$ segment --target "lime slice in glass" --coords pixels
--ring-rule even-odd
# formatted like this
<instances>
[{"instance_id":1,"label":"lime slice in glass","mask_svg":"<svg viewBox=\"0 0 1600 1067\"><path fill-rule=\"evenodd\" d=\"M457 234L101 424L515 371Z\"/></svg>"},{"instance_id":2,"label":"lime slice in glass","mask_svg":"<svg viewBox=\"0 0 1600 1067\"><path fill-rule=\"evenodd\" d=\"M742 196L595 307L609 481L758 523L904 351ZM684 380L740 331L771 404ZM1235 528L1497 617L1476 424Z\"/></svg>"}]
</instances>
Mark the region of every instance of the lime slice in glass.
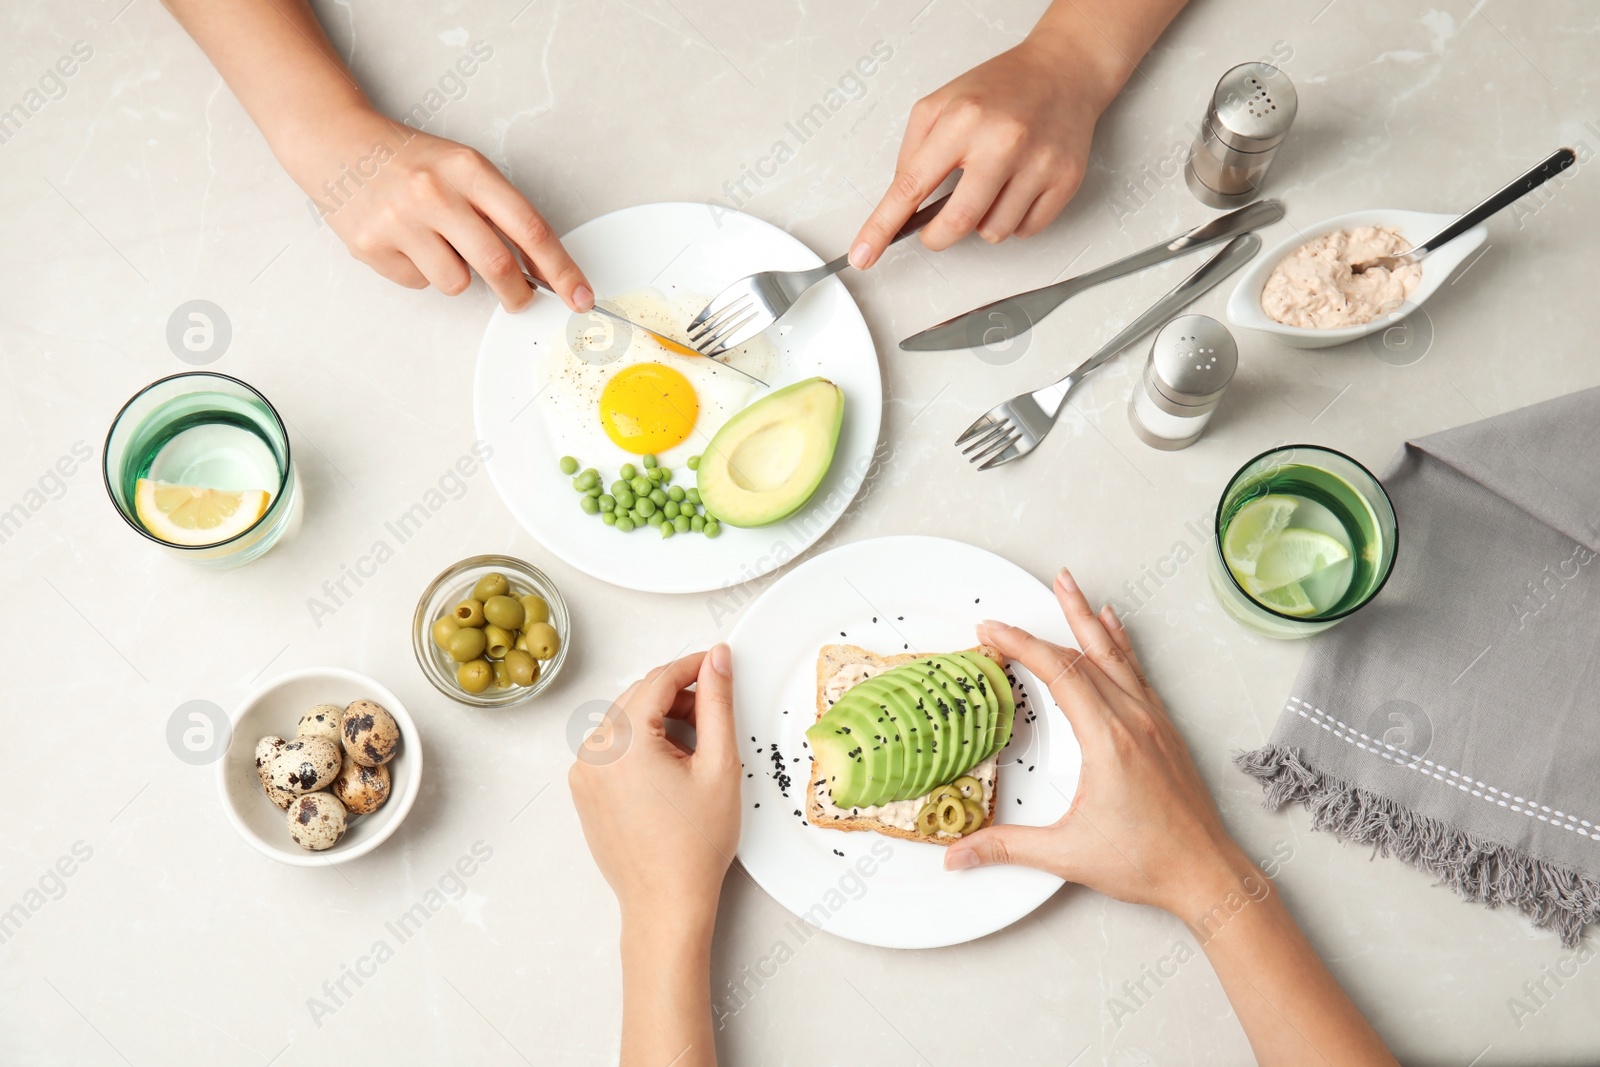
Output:
<instances>
[{"instance_id":1,"label":"lime slice in glass","mask_svg":"<svg viewBox=\"0 0 1600 1067\"><path fill-rule=\"evenodd\" d=\"M1236 512L1224 533L1222 549L1224 559L1236 576L1242 579L1256 574L1259 557L1269 542L1285 529L1291 516L1298 506L1298 501L1291 496L1272 494L1250 501Z\"/></svg>"},{"instance_id":2,"label":"lime slice in glass","mask_svg":"<svg viewBox=\"0 0 1600 1067\"><path fill-rule=\"evenodd\" d=\"M1292 582L1286 585L1255 594L1257 601L1283 614L1301 617L1313 615L1316 610L1313 603L1298 583Z\"/></svg>"},{"instance_id":3,"label":"lime slice in glass","mask_svg":"<svg viewBox=\"0 0 1600 1067\"><path fill-rule=\"evenodd\" d=\"M1349 549L1333 536L1313 530L1291 527L1282 530L1266 544L1259 555L1250 585L1256 594L1298 583L1323 570L1349 558ZM1303 597L1303 590L1296 590Z\"/></svg>"}]
</instances>

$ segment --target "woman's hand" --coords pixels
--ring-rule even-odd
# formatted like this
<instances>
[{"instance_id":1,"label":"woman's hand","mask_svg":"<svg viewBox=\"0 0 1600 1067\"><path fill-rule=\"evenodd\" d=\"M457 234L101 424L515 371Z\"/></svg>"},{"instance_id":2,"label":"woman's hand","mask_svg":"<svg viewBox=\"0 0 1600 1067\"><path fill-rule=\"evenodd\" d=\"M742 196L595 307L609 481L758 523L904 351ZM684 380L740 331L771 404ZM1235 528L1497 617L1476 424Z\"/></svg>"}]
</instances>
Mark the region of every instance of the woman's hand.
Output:
<instances>
[{"instance_id":1,"label":"woman's hand","mask_svg":"<svg viewBox=\"0 0 1600 1067\"><path fill-rule=\"evenodd\" d=\"M1074 41L1038 30L1019 45L978 66L916 103L910 114L891 186L856 238L849 258L852 266L865 270L877 261L897 231L955 168L964 171L948 203L920 235L929 250L942 250L975 230L988 242L997 243L1012 235L1031 236L1052 222L1075 193L1085 172L1094 125L1122 81Z\"/></svg>"},{"instance_id":2,"label":"woman's hand","mask_svg":"<svg viewBox=\"0 0 1600 1067\"><path fill-rule=\"evenodd\" d=\"M587 842L599 868L618 897L625 925L634 917L680 916L705 922L714 917L721 885L739 840L740 761L734 734L731 694L731 654L727 645L717 645L707 653L695 653L653 670L618 697L600 730L610 732L604 758L589 755L587 747L569 772L569 781ZM696 728L696 750L689 753L666 735L667 718L686 720Z\"/></svg>"},{"instance_id":3,"label":"woman's hand","mask_svg":"<svg viewBox=\"0 0 1600 1067\"><path fill-rule=\"evenodd\" d=\"M1082 652L1065 649L1004 623L985 622L979 636L1044 681L1069 721L1083 753L1078 791L1067 814L1050 828L1000 824L974 833L947 851L945 867L953 869L989 863L1014 863L1040 868L1121 900L1158 906L1189 922L1256 870L1227 833L1183 741L1145 677L1126 633L1108 605L1097 617L1067 571L1058 573L1054 590Z\"/></svg>"},{"instance_id":4,"label":"woman's hand","mask_svg":"<svg viewBox=\"0 0 1600 1067\"><path fill-rule=\"evenodd\" d=\"M594 301L588 282L544 218L483 155L464 145L420 132L363 106L332 110L280 142L291 146L281 153L288 172L316 203L323 218L357 258L390 280L414 290L431 286L448 295L458 295L469 287L475 269L509 312L521 310L535 294L523 277L519 253L573 311L587 311Z\"/></svg>"}]
</instances>

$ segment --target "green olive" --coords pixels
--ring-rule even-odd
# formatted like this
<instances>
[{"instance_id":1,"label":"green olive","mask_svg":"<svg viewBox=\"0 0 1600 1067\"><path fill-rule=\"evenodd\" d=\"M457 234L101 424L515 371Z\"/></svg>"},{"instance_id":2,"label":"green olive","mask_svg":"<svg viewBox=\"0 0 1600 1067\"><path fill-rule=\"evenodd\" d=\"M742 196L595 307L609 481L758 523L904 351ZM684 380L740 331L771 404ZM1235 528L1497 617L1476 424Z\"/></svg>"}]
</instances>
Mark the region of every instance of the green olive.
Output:
<instances>
[{"instance_id":1,"label":"green olive","mask_svg":"<svg viewBox=\"0 0 1600 1067\"><path fill-rule=\"evenodd\" d=\"M524 625L529 625L549 621L549 606L543 598L535 594L527 594L518 599L525 612Z\"/></svg>"},{"instance_id":2,"label":"green olive","mask_svg":"<svg viewBox=\"0 0 1600 1067\"><path fill-rule=\"evenodd\" d=\"M513 683L504 662L491 662L491 668L494 687L502 689L511 687Z\"/></svg>"},{"instance_id":3,"label":"green olive","mask_svg":"<svg viewBox=\"0 0 1600 1067\"><path fill-rule=\"evenodd\" d=\"M959 794L963 800L972 800L981 801L983 797L983 790L980 780L967 774L956 779L951 785Z\"/></svg>"},{"instance_id":4,"label":"green olive","mask_svg":"<svg viewBox=\"0 0 1600 1067\"><path fill-rule=\"evenodd\" d=\"M485 638L485 654L491 659L502 659L506 653L514 647L515 638L512 633L501 627L490 624L483 628L482 632Z\"/></svg>"},{"instance_id":5,"label":"green olive","mask_svg":"<svg viewBox=\"0 0 1600 1067\"><path fill-rule=\"evenodd\" d=\"M934 835L938 829L938 816L933 803L927 803L919 811L917 817L917 829L919 833L930 836Z\"/></svg>"},{"instance_id":6,"label":"green olive","mask_svg":"<svg viewBox=\"0 0 1600 1067\"><path fill-rule=\"evenodd\" d=\"M459 664L456 675L458 684L468 693L480 693L487 689L493 678L493 672L488 662L479 658Z\"/></svg>"},{"instance_id":7,"label":"green olive","mask_svg":"<svg viewBox=\"0 0 1600 1067\"><path fill-rule=\"evenodd\" d=\"M431 635L434 643L443 649L447 649L450 636L460 628L460 624L451 616L447 615L435 621L431 629Z\"/></svg>"},{"instance_id":8,"label":"green olive","mask_svg":"<svg viewBox=\"0 0 1600 1067\"><path fill-rule=\"evenodd\" d=\"M526 651L514 649L506 654L503 663L512 684L520 686L531 686L539 676L538 662Z\"/></svg>"},{"instance_id":9,"label":"green olive","mask_svg":"<svg viewBox=\"0 0 1600 1067\"><path fill-rule=\"evenodd\" d=\"M482 627L485 623L482 601L470 598L459 603L453 610L452 615L461 627Z\"/></svg>"},{"instance_id":10,"label":"green olive","mask_svg":"<svg viewBox=\"0 0 1600 1067\"><path fill-rule=\"evenodd\" d=\"M939 787L932 792L929 796L929 803L936 806L944 799L948 797L952 797L959 801L963 798L953 784L947 784Z\"/></svg>"},{"instance_id":11,"label":"green olive","mask_svg":"<svg viewBox=\"0 0 1600 1067\"><path fill-rule=\"evenodd\" d=\"M953 834L960 833L967 820L967 812L959 798L947 796L934 804L938 829L943 832Z\"/></svg>"},{"instance_id":12,"label":"green olive","mask_svg":"<svg viewBox=\"0 0 1600 1067\"><path fill-rule=\"evenodd\" d=\"M537 623L527 628L525 632L527 640L527 649L537 660L548 660L554 658L561 646L560 638L555 629L547 623Z\"/></svg>"},{"instance_id":13,"label":"green olive","mask_svg":"<svg viewBox=\"0 0 1600 1067\"><path fill-rule=\"evenodd\" d=\"M506 595L497 595L484 602L484 613L488 623L509 631L516 630L523 625L526 613L522 604Z\"/></svg>"},{"instance_id":14,"label":"green olive","mask_svg":"<svg viewBox=\"0 0 1600 1067\"><path fill-rule=\"evenodd\" d=\"M493 572L482 576L473 587L471 594L471 598L485 603L492 597L507 595L509 589L509 583L505 576L497 572Z\"/></svg>"},{"instance_id":15,"label":"green olive","mask_svg":"<svg viewBox=\"0 0 1600 1067\"><path fill-rule=\"evenodd\" d=\"M963 806L966 812L966 820L960 832L966 834L978 829L982 826L987 816L987 812L980 802L975 800L963 800Z\"/></svg>"},{"instance_id":16,"label":"green olive","mask_svg":"<svg viewBox=\"0 0 1600 1067\"><path fill-rule=\"evenodd\" d=\"M482 629L464 627L459 629L451 636L447 651L451 658L458 663L464 663L480 658L484 653L486 646L486 635Z\"/></svg>"}]
</instances>

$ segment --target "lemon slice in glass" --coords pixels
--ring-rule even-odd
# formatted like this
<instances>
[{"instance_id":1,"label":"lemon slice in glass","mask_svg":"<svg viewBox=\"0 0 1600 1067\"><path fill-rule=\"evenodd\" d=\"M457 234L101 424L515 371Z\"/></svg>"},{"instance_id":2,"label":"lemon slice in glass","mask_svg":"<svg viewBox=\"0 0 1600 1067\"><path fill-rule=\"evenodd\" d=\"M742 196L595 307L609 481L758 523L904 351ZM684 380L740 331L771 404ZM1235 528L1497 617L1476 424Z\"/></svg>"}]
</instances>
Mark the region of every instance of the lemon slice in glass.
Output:
<instances>
[{"instance_id":1,"label":"lemon slice in glass","mask_svg":"<svg viewBox=\"0 0 1600 1067\"><path fill-rule=\"evenodd\" d=\"M1291 496L1272 494L1250 501L1236 512L1224 533L1222 549L1224 559L1244 585L1243 579L1255 575L1259 557L1269 542L1285 529L1299 502Z\"/></svg>"},{"instance_id":2,"label":"lemon slice in glass","mask_svg":"<svg viewBox=\"0 0 1600 1067\"><path fill-rule=\"evenodd\" d=\"M1257 594L1301 582L1323 570L1349 558L1349 549L1333 536L1314 530L1292 527L1280 531L1263 548L1256 562L1256 568L1250 584L1253 592Z\"/></svg>"},{"instance_id":3,"label":"lemon slice in glass","mask_svg":"<svg viewBox=\"0 0 1600 1067\"><path fill-rule=\"evenodd\" d=\"M1290 583L1283 586L1255 594L1256 599L1263 604L1284 614L1300 617L1311 616L1316 610L1313 603L1298 583Z\"/></svg>"},{"instance_id":4,"label":"lemon slice in glass","mask_svg":"<svg viewBox=\"0 0 1600 1067\"><path fill-rule=\"evenodd\" d=\"M136 484L135 511L140 522L149 533L166 543L192 547L216 544L230 539L245 531L258 521L268 508L271 494L262 490L233 491L171 484L150 479L139 479Z\"/></svg>"}]
</instances>

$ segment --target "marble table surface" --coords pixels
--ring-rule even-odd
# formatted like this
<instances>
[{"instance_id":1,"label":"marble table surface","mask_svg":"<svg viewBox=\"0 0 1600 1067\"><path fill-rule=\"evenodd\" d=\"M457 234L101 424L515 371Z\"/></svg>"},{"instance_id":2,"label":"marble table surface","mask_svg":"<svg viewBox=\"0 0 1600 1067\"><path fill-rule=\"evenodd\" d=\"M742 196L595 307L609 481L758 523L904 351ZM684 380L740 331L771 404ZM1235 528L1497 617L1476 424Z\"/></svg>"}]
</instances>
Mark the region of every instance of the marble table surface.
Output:
<instances>
[{"instance_id":1,"label":"marble table surface","mask_svg":"<svg viewBox=\"0 0 1600 1067\"><path fill-rule=\"evenodd\" d=\"M0 504L0 666L8 750L21 762L0 825L0 1060L7 1064L528 1063L602 1064L617 1056L620 988L615 904L586 852L566 786L568 717L682 646L722 639L737 617L715 597L634 595L554 561L513 520L481 472L329 617L308 603L474 444L469 379L492 299L479 283L460 298L399 290L353 260L279 169L237 101L156 0L67 0L5 9L0 109L21 102L26 116L1 129ZM1512 914L1467 905L1411 868L1311 832L1302 810L1271 814L1230 759L1268 734L1305 649L1255 637L1225 619L1206 588L1203 531L1223 481L1245 459L1281 441L1321 442L1380 468L1406 439L1600 383L1593 276L1600 219L1587 164L1600 140L1594 8L1575 0L1547 4L1197 0L1165 34L1101 124L1083 191L1046 234L994 248L973 239L938 255L906 243L869 274L844 279L870 323L886 381L880 459L860 497L814 551L883 533L934 533L989 547L1044 579L1068 562L1092 595L1116 602L1234 832L1257 858L1277 857L1277 885L1341 981L1407 1063L1592 1063L1600 1030L1600 971ZM893 0L721 5L700 0L401 2L341 0L317 8L361 80L392 115L424 106L427 130L475 145L564 228L651 200L717 201L771 220L828 256L844 247L887 179L912 101L1024 35L1042 3ZM1212 82L1234 62L1274 56L1298 84L1302 111L1267 186L1290 211L1265 237L1357 207L1461 210L1562 143L1579 148L1579 168L1491 224L1489 245L1401 343L1301 352L1240 335L1241 369L1205 439L1178 454L1143 447L1124 414L1144 353L1138 345L1087 382L1035 458L980 478L948 446L976 407L1075 362L1194 265L1173 264L1079 297L1035 331L1024 357L999 367L967 353L904 355L895 341L956 311L1127 253L1210 217L1183 186L1179 164ZM974 943L928 952L878 950L820 934L800 941L775 903L737 871L727 879L713 959L727 1063L1243 1063L1249 1049L1214 978L1174 919L1068 886L1023 922ZM167 745L168 718L187 700L231 707L262 678L319 663L369 672L407 700L428 741L426 781L410 819L382 849L338 869L292 869L250 851L224 818L212 768L183 762ZM247 569L206 572L152 551L113 515L97 470L104 431L121 402L149 380L185 369L165 339L173 310L198 298L224 309L232 340L213 368L252 381L287 415L307 501L299 534ZM547 568L580 616L572 660L554 688L516 713L472 712L436 695L413 662L407 628L419 590L445 564L475 552L505 552ZM420 933L397 943L384 924L442 885L447 899ZM940 973L965 977L962 1009L932 1012L925 985ZM493 52L470 79L448 82L455 57L482 40ZM838 106L802 143L788 124L829 100ZM872 77L851 82L857 60L888 53ZM60 57L77 55L71 78L45 79ZM1220 317L1226 286L1195 306ZM472 878L449 874L477 850Z\"/></svg>"}]
</instances>

